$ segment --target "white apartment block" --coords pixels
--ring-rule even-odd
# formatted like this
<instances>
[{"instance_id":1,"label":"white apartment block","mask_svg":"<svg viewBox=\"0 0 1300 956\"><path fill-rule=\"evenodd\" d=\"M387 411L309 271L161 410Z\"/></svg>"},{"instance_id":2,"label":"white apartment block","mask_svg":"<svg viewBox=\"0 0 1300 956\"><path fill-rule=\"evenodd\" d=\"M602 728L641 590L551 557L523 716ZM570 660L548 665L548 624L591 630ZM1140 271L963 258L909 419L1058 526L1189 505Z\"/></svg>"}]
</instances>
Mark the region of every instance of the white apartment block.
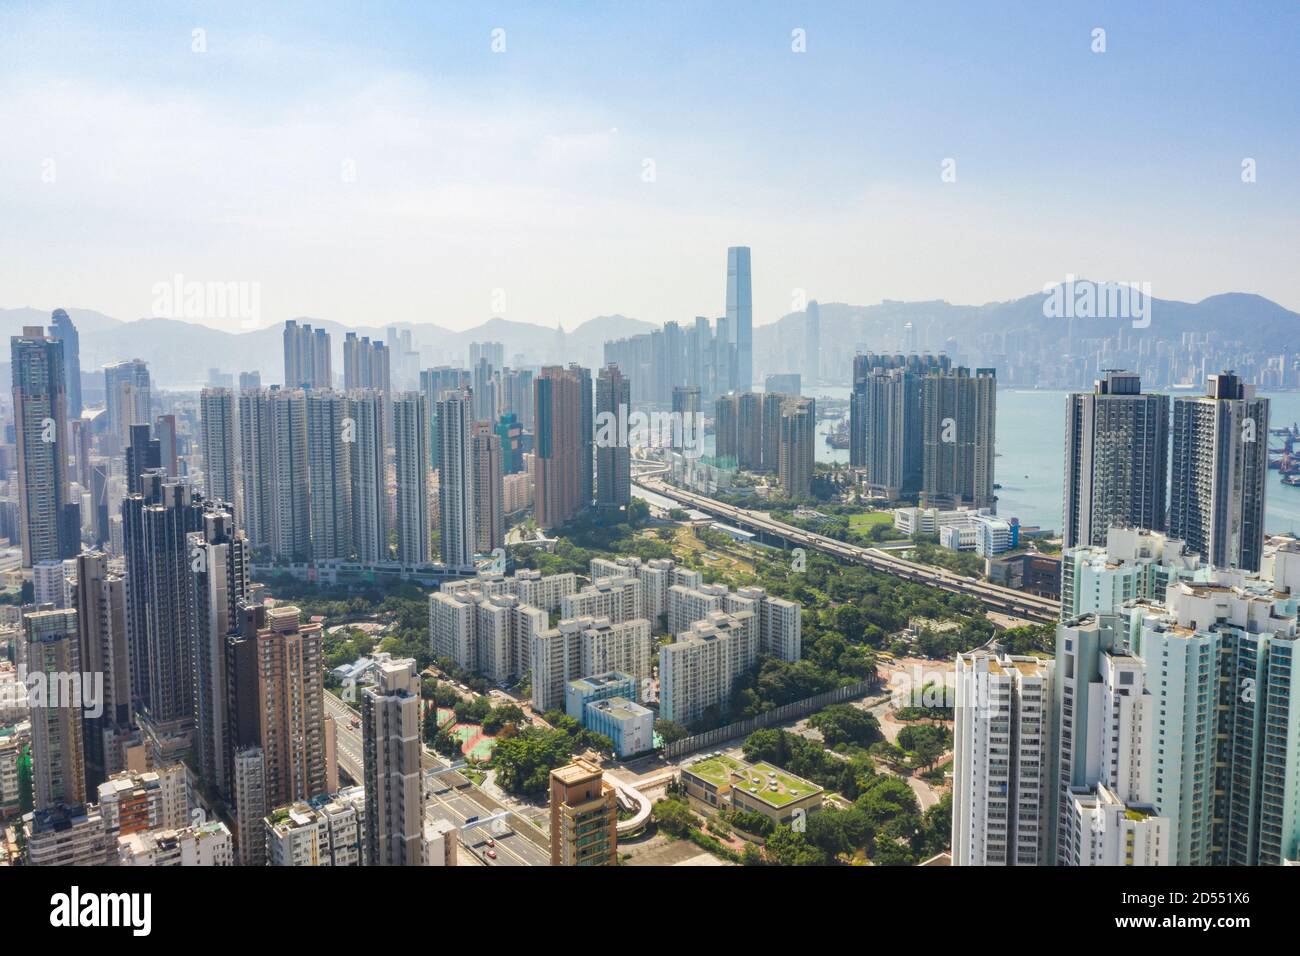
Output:
<instances>
[{"instance_id":1,"label":"white apartment block","mask_svg":"<svg viewBox=\"0 0 1300 956\"><path fill-rule=\"evenodd\" d=\"M325 816L305 803L297 803L287 807L281 808L265 818L266 861L270 866L331 866L328 826Z\"/></svg>"},{"instance_id":2,"label":"white apartment block","mask_svg":"<svg viewBox=\"0 0 1300 956\"><path fill-rule=\"evenodd\" d=\"M801 660L801 625L802 609L799 603L769 595L760 587L739 588L735 593L736 598L750 602L759 617L759 653L790 662ZM729 606L725 609L734 614L733 607ZM734 609L746 609L739 605Z\"/></svg>"},{"instance_id":3,"label":"white apartment block","mask_svg":"<svg viewBox=\"0 0 1300 956\"><path fill-rule=\"evenodd\" d=\"M1141 529L1112 528L1107 532L1106 547L1079 546L1064 553L1062 561L1062 621L1088 614L1113 612L1126 601L1136 599L1163 600L1166 588L1172 581L1206 576L1210 573L1197 554L1187 549L1183 542L1160 533Z\"/></svg>"},{"instance_id":4,"label":"white apartment block","mask_svg":"<svg viewBox=\"0 0 1300 956\"><path fill-rule=\"evenodd\" d=\"M1065 815L1068 822L1067 837L1061 848L1061 863L1068 866L1164 866L1170 863L1169 821L1155 813L1151 806L1128 804L1103 784L1093 789L1076 788L1070 792Z\"/></svg>"},{"instance_id":5,"label":"white apartment block","mask_svg":"<svg viewBox=\"0 0 1300 956\"><path fill-rule=\"evenodd\" d=\"M758 632L757 616L751 611L741 611L733 615L714 610L703 620L697 620L672 643L663 645L659 652L660 718L688 725L700 719L710 707L724 708L729 700L736 678L752 669L757 662Z\"/></svg>"},{"instance_id":6,"label":"white apartment block","mask_svg":"<svg viewBox=\"0 0 1300 956\"><path fill-rule=\"evenodd\" d=\"M953 865L1050 865L1053 787L1052 692L1054 662L1033 657L995 655L983 649L957 656L952 839Z\"/></svg>"},{"instance_id":7,"label":"white apartment block","mask_svg":"<svg viewBox=\"0 0 1300 956\"><path fill-rule=\"evenodd\" d=\"M422 837L422 864L426 866L457 866L459 828L446 819L436 819L426 814L423 822Z\"/></svg>"},{"instance_id":8,"label":"white apartment block","mask_svg":"<svg viewBox=\"0 0 1300 956\"><path fill-rule=\"evenodd\" d=\"M636 577L641 584L642 594L642 611L645 617L654 622L667 611L667 591L673 586L699 587L703 582L701 572L688 568L677 566L671 559L656 559L645 562L633 555L612 560L601 558L592 559L590 563L590 577L593 583L603 578L631 575Z\"/></svg>"},{"instance_id":9,"label":"white apartment block","mask_svg":"<svg viewBox=\"0 0 1300 956\"><path fill-rule=\"evenodd\" d=\"M219 821L211 822L178 830L168 829L142 831L119 837L117 842L118 866L234 866L234 849L232 836L225 824Z\"/></svg>"},{"instance_id":10,"label":"white apartment block","mask_svg":"<svg viewBox=\"0 0 1300 956\"><path fill-rule=\"evenodd\" d=\"M481 592L489 596L503 594L515 596L524 604L543 609L549 613L559 609L563 597L577 591L577 576L570 572L548 575L532 569L518 569L513 576L481 570L475 577L443 583L440 588L441 593L450 594Z\"/></svg>"},{"instance_id":11,"label":"white apartment block","mask_svg":"<svg viewBox=\"0 0 1300 956\"><path fill-rule=\"evenodd\" d=\"M1070 619L1057 628L1057 661L1060 740L1058 839L1061 862L1079 850L1068 843L1077 826L1072 796L1104 787L1129 806L1150 807L1150 815L1164 820L1161 838L1173 865L1278 865L1300 851L1300 810L1294 797L1300 774L1300 714L1292 704L1300 692L1300 669L1292 667L1298 639L1297 598L1300 593L1300 544L1290 538L1270 543L1259 573L1190 567L1183 548L1169 548L1147 535L1158 547L1144 554L1123 593L1135 593L1117 606L1110 597L1121 589L1102 586L1092 597L1102 613ZM1165 591L1158 600L1146 595L1161 583Z\"/></svg>"},{"instance_id":12,"label":"white apartment block","mask_svg":"<svg viewBox=\"0 0 1300 956\"><path fill-rule=\"evenodd\" d=\"M51 604L57 610L73 607L72 596L77 574L77 560L73 559L39 561L32 566L34 597L35 605Z\"/></svg>"},{"instance_id":13,"label":"white apartment block","mask_svg":"<svg viewBox=\"0 0 1300 956\"><path fill-rule=\"evenodd\" d=\"M667 595L667 618L668 632L673 635L685 632L694 622L702 620L714 612L727 610L726 602L731 591L723 584L702 584L696 587L677 585L669 587Z\"/></svg>"},{"instance_id":14,"label":"white apartment block","mask_svg":"<svg viewBox=\"0 0 1300 956\"><path fill-rule=\"evenodd\" d=\"M615 623L646 617L642 612L641 586L636 576L622 575L616 577L604 578L562 598L560 608L561 617L565 619L585 617L604 617Z\"/></svg>"},{"instance_id":15,"label":"white apartment block","mask_svg":"<svg viewBox=\"0 0 1300 956\"><path fill-rule=\"evenodd\" d=\"M603 617L581 617L561 620L557 627L534 635L531 644L533 705L540 711L561 710L565 707L565 686L568 681L616 670L631 675L640 685L653 676L654 642L649 621L643 618L614 623Z\"/></svg>"},{"instance_id":16,"label":"white apartment block","mask_svg":"<svg viewBox=\"0 0 1300 956\"><path fill-rule=\"evenodd\" d=\"M436 656L451 658L458 666L480 673L494 681L503 682L523 674L530 665L533 635L547 630L549 619L545 610L527 604L510 593L490 593L501 583L490 581L482 588L471 587L430 595L429 612L431 649Z\"/></svg>"}]
</instances>

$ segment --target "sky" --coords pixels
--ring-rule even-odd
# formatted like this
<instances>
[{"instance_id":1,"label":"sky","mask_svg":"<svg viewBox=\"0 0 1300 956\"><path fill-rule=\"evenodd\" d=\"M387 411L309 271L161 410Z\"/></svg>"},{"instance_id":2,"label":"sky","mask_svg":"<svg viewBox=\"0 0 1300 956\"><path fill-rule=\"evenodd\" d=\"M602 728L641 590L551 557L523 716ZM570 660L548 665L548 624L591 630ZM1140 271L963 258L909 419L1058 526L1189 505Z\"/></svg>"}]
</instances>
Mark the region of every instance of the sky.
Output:
<instances>
[{"instance_id":1,"label":"sky","mask_svg":"<svg viewBox=\"0 0 1300 956\"><path fill-rule=\"evenodd\" d=\"M1194 301L1223 291L1255 292L1300 311L1294 237L1300 234L1300 4L723 2L52 4L8 0L0 6L0 307L92 308L125 320L165 314L235 330L305 315L356 326L420 321L463 330L494 316L552 326L617 313L658 323L724 312L726 247L752 247L755 324L773 322L808 298L868 305L887 299L981 303L1016 298L1072 276L1149 284L1156 298ZM178 279L204 290L240 282L240 305L193 305L164 294Z\"/></svg>"}]
</instances>

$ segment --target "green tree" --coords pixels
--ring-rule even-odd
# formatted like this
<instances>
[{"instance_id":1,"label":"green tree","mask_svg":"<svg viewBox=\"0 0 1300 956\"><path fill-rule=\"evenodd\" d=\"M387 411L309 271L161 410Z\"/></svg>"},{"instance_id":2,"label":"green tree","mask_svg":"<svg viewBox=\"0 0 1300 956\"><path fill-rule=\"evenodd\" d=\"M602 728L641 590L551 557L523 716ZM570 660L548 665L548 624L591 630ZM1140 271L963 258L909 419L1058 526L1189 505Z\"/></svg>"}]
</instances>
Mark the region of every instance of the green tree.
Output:
<instances>
[{"instance_id":1,"label":"green tree","mask_svg":"<svg viewBox=\"0 0 1300 956\"><path fill-rule=\"evenodd\" d=\"M878 720L865 710L848 704L833 704L808 719L809 725L820 732L828 746L834 747L842 743L847 743L865 747L882 738Z\"/></svg>"},{"instance_id":2,"label":"green tree","mask_svg":"<svg viewBox=\"0 0 1300 956\"><path fill-rule=\"evenodd\" d=\"M698 828L698 820L685 801L677 799L661 799L652 806L652 816L658 826L668 834L680 839L688 837L691 831Z\"/></svg>"}]
</instances>

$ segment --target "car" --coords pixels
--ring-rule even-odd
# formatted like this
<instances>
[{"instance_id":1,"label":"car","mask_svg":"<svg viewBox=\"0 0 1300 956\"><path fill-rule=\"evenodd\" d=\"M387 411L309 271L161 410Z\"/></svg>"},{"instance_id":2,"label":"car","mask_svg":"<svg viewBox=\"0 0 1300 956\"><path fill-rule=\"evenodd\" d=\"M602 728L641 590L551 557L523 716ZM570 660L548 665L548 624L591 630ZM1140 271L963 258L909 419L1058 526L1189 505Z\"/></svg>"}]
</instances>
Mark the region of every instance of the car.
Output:
<instances>
[{"instance_id":1,"label":"car","mask_svg":"<svg viewBox=\"0 0 1300 956\"><path fill-rule=\"evenodd\" d=\"M485 842L488 847L495 847L495 843L494 839L490 838Z\"/></svg>"},{"instance_id":2,"label":"car","mask_svg":"<svg viewBox=\"0 0 1300 956\"><path fill-rule=\"evenodd\" d=\"M493 849L488 849L485 854L488 858L493 859L497 859L497 852Z\"/></svg>"}]
</instances>

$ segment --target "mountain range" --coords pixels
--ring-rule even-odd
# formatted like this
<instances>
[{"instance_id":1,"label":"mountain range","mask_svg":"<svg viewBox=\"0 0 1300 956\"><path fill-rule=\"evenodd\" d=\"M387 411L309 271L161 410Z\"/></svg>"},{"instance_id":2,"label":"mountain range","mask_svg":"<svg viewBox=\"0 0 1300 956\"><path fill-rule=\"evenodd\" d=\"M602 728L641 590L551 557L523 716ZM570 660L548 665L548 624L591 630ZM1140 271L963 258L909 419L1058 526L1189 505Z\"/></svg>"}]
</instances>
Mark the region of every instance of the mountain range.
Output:
<instances>
[{"instance_id":1,"label":"mountain range","mask_svg":"<svg viewBox=\"0 0 1300 956\"><path fill-rule=\"evenodd\" d=\"M231 372L258 370L267 384L282 379L282 324L233 334L184 320L156 318L122 321L91 309L67 308L79 331L83 373L123 359L140 358L149 363L155 382L163 386L199 385L207 381L209 367ZM949 338L963 342L986 332L1050 333L1066 320L1046 315L1044 292L1012 300L975 306L938 301L916 302L885 301L871 307L829 302L820 304L822 347L897 349L905 323L912 322L923 348L940 349ZM656 324L620 315L594 317L567 331L495 317L462 332L427 323L394 323L398 329L410 329L423 366L466 363L471 341L505 342L507 365L520 353L528 364L575 361L593 368L602 364L604 341L652 331ZM1175 342L1185 333L1218 332L1222 339L1239 341L1246 350L1274 351L1300 348L1300 315L1253 293L1224 293L1193 303L1153 299L1150 305L1151 324L1140 334ZM766 371L783 371L790 367L790 356L802 341L805 313L798 310L754 329L755 381ZM341 372L343 337L349 331L383 340L384 326L351 326L302 316L298 320L331 333L335 372ZM15 335L26 325L49 325L48 309L0 309L0 335ZM1106 334L1131 325L1126 319L1075 319L1073 329L1075 337Z\"/></svg>"}]
</instances>

